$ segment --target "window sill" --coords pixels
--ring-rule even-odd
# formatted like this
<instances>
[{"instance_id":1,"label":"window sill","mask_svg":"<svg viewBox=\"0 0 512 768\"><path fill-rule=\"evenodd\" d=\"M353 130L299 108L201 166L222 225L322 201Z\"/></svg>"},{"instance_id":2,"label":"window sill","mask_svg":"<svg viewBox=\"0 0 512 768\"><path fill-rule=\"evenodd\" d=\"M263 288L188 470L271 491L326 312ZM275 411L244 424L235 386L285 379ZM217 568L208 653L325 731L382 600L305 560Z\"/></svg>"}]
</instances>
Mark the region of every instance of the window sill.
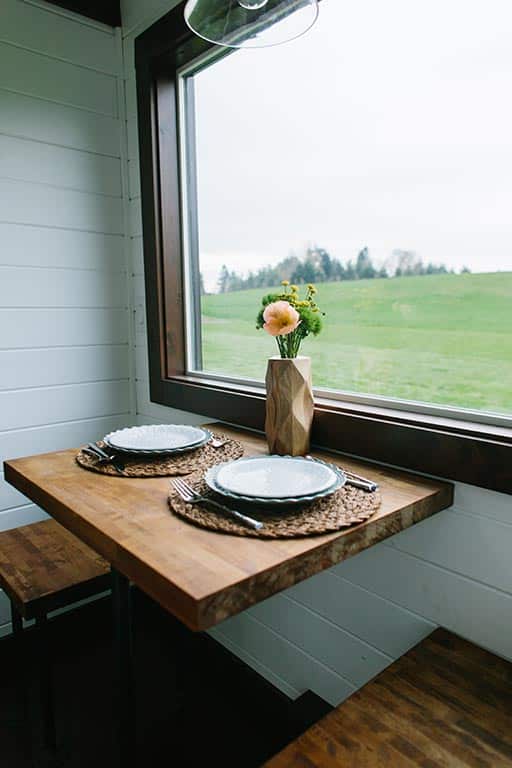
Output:
<instances>
[{"instance_id":1,"label":"window sill","mask_svg":"<svg viewBox=\"0 0 512 768\"><path fill-rule=\"evenodd\" d=\"M416 471L451 479L512 495L512 429L503 427L335 400L320 397L315 399L315 413L312 438L315 445ZM229 423L263 431L265 415L265 392L263 387L223 382L198 376L176 376L151 383L151 398L153 402L196 413L208 415Z\"/></svg>"}]
</instances>

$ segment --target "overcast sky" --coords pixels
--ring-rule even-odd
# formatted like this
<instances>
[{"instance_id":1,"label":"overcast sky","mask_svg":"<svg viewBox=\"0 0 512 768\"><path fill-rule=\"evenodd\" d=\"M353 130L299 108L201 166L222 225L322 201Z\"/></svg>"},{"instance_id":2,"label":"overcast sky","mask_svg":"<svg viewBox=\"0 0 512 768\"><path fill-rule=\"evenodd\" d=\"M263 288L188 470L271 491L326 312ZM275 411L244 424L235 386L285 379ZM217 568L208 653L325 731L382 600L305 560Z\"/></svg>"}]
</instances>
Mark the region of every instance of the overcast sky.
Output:
<instances>
[{"instance_id":1,"label":"overcast sky","mask_svg":"<svg viewBox=\"0 0 512 768\"><path fill-rule=\"evenodd\" d=\"M343 261L354 258L365 244L376 262L383 262L395 248L414 250L425 261L442 262L457 269L466 264L474 271L512 270L512 3L508 0L342 0L321 0L319 22L303 38L275 48L239 51L196 75L201 270L209 290L214 289L217 274L223 262L240 273L283 259L293 250L301 254L310 241L318 244Z\"/></svg>"}]
</instances>

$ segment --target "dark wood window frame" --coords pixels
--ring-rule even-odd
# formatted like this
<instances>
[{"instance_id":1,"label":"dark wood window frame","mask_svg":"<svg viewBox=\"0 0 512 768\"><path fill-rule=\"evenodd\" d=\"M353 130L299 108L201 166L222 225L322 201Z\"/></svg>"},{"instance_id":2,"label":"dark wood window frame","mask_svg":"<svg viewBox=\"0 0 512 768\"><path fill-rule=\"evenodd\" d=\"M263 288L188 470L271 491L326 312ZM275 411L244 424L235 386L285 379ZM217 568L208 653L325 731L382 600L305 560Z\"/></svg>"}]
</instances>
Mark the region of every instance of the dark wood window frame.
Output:
<instances>
[{"instance_id":1,"label":"dark wood window frame","mask_svg":"<svg viewBox=\"0 0 512 768\"><path fill-rule=\"evenodd\" d=\"M264 427L265 395L262 388L220 381L197 375L186 375L186 351L180 189L179 130L177 104L177 71L192 60L214 49L212 45L191 34L183 20L183 4L179 4L136 39L136 57L143 230L149 359L150 395L153 402L258 430ZM512 429L340 401L319 399L316 403L313 436L315 444L369 459L512 494Z\"/></svg>"}]
</instances>

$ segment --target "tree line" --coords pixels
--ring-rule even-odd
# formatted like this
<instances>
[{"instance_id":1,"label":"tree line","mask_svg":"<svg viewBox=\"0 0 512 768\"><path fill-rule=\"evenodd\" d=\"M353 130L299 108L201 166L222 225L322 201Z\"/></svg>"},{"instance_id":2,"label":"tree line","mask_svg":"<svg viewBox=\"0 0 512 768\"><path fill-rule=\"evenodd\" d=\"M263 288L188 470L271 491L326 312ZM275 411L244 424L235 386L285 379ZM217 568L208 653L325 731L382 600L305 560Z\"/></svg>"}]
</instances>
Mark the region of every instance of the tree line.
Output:
<instances>
[{"instance_id":1,"label":"tree line","mask_svg":"<svg viewBox=\"0 0 512 768\"><path fill-rule=\"evenodd\" d=\"M308 248L304 257L300 258L293 253L274 266L265 266L254 272L250 271L246 277L228 269L225 264L221 269L218 281L218 291L222 293L257 288L271 287L279 285L283 279L297 285L320 282L333 282L366 279L387 279L392 277L443 274L454 273L443 264L425 263L412 251L395 249L387 263L379 268L373 264L368 247L361 248L355 260L350 260L345 264L331 255L323 248L317 246ZM464 267L461 272L470 272L468 268Z\"/></svg>"}]
</instances>

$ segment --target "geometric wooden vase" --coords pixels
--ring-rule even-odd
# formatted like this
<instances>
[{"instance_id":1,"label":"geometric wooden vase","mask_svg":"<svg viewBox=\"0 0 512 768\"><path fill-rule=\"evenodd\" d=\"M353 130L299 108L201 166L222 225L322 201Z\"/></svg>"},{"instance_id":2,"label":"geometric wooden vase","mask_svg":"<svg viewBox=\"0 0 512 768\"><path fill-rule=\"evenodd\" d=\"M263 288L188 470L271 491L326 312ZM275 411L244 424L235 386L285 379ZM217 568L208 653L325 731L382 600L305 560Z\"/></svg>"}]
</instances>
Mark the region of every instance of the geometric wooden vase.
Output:
<instances>
[{"instance_id":1,"label":"geometric wooden vase","mask_svg":"<svg viewBox=\"0 0 512 768\"><path fill-rule=\"evenodd\" d=\"M310 357L285 358L273 357L268 360L266 379L266 413L265 430L270 454L302 456L309 452L314 405L312 389L311 362Z\"/></svg>"}]
</instances>

